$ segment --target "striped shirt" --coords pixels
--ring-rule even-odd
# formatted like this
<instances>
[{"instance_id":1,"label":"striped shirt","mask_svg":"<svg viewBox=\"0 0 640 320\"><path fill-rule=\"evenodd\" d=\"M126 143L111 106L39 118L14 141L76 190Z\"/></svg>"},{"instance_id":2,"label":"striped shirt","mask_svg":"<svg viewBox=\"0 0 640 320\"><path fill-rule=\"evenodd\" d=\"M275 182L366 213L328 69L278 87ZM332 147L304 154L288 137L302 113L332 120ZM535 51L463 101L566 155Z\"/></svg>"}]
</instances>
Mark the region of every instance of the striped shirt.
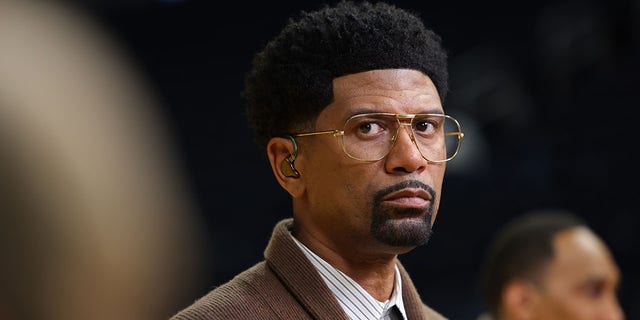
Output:
<instances>
[{"instance_id":1,"label":"striped shirt","mask_svg":"<svg viewBox=\"0 0 640 320\"><path fill-rule=\"evenodd\" d=\"M407 319L402 299L402 289L400 275L397 265L395 267L395 278L394 289L389 300L381 302L374 298L356 282L344 273L337 269L321 258L292 236L294 240L306 256L318 271L326 284L334 294L342 308L352 320L377 320L381 319L386 310L396 305L405 320Z\"/></svg>"}]
</instances>

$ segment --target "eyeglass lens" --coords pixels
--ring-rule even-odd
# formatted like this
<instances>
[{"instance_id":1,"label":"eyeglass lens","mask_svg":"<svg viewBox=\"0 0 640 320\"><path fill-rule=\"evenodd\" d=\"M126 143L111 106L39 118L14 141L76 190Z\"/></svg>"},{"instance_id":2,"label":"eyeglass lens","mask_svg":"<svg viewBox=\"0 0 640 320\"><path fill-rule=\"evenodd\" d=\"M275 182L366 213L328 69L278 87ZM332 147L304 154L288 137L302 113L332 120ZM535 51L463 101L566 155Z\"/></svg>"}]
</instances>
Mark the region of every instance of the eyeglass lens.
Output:
<instances>
[{"instance_id":1,"label":"eyeglass lens","mask_svg":"<svg viewBox=\"0 0 640 320\"><path fill-rule=\"evenodd\" d=\"M344 127L343 146L346 153L353 158L368 161L375 161L387 156L399 134L404 134L400 126L410 128L416 145L424 158L433 161L444 161L453 157L458 149L460 137L460 129L455 120L444 115L423 115L419 114L412 117L405 117L393 114L373 114L357 115L347 120Z\"/></svg>"}]
</instances>

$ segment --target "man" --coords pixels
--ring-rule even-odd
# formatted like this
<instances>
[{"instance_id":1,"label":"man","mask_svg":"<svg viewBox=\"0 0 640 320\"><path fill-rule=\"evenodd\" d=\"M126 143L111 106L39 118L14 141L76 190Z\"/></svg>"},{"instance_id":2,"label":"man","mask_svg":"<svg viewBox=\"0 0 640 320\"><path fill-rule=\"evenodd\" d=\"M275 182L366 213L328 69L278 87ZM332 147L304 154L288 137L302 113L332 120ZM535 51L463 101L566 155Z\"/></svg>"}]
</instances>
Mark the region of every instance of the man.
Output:
<instances>
[{"instance_id":1,"label":"man","mask_svg":"<svg viewBox=\"0 0 640 320\"><path fill-rule=\"evenodd\" d=\"M623 319L624 315L618 302L616 294L620 276L618 267L606 245L584 222L574 215L561 211L531 212L515 219L502 230L491 245L483 267L482 280L482 294L489 312L480 319L510 320L527 319L561 320L582 319Z\"/></svg>"},{"instance_id":2,"label":"man","mask_svg":"<svg viewBox=\"0 0 640 320\"><path fill-rule=\"evenodd\" d=\"M247 76L245 93L249 119L257 134L257 140L266 150L275 178L292 197L294 217L277 223L265 254L265 260L214 290L177 314L175 319L445 319L442 315L425 305L397 256L427 242L437 213L446 162L457 154L462 133L458 121L444 114L442 102L447 92L447 56L437 35L427 29L416 15L387 4L342 2L313 12L304 12L285 27L254 59L252 69Z\"/></svg>"}]
</instances>

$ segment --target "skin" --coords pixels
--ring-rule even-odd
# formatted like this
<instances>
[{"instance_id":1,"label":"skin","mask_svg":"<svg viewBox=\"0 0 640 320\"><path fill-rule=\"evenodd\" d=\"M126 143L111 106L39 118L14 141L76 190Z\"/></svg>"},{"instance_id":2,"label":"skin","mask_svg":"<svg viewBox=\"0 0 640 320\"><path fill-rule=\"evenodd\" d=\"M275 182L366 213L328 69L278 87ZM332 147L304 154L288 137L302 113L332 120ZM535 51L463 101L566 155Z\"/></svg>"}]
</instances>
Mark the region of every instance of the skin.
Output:
<instances>
[{"instance_id":1,"label":"skin","mask_svg":"<svg viewBox=\"0 0 640 320\"><path fill-rule=\"evenodd\" d=\"M268 155L275 175L279 182L293 197L294 224L293 235L328 262L351 277L374 297L381 301L388 299L392 292L395 261L398 254L407 252L426 241L390 243L379 233L390 233L391 239L395 235L412 232L416 234L428 232L436 217L446 165L430 163L422 157L406 130L401 130L398 139L388 155L378 162L362 162L349 158L343 153L340 139L329 135L299 138L298 142L300 149L295 165L300 174L299 178L284 177L278 166L293 150L291 141L281 138L273 138L268 145ZM315 131L341 128L346 120L353 115L361 112L420 113L443 113L442 105L435 86L429 77L418 71L403 69L385 69L352 74L333 79L334 99L319 115L315 124ZM433 197L422 189L415 186L403 187L397 192L382 196L378 206L374 205L374 200L381 190L407 181L420 182L432 189ZM385 215L382 229L373 233L372 226L374 212L380 217Z\"/></svg>"},{"instance_id":2,"label":"skin","mask_svg":"<svg viewBox=\"0 0 640 320\"><path fill-rule=\"evenodd\" d=\"M560 233L554 239L555 258L548 268L544 281L544 289L539 293L536 311L539 319L592 320L617 319L623 319L624 317L616 296L620 275L618 268L605 244L592 232L585 228L577 228Z\"/></svg>"},{"instance_id":3,"label":"skin","mask_svg":"<svg viewBox=\"0 0 640 320\"><path fill-rule=\"evenodd\" d=\"M620 320L625 318L617 298L617 290L620 279L620 272L608 249L599 237L587 228L580 227L559 232L554 238L554 258L545 270L542 285L537 285L529 283L512 284L507 290L506 299L506 316L500 319L591 320Z\"/></svg>"}]
</instances>

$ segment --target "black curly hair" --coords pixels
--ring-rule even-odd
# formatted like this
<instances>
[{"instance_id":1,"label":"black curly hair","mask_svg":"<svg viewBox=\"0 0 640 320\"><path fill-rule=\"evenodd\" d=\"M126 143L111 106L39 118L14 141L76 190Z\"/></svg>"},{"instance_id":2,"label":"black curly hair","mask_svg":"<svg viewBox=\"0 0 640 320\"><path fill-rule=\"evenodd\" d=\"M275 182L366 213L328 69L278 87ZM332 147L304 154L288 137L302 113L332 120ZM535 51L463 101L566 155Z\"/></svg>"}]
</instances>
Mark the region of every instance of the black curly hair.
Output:
<instances>
[{"instance_id":1,"label":"black curly hair","mask_svg":"<svg viewBox=\"0 0 640 320\"><path fill-rule=\"evenodd\" d=\"M372 3L368 2L341 1L334 6L327 5L316 11L309 12L301 11L298 17L289 19L282 31L254 56L252 68L246 76L244 96L249 124L255 130L256 140L260 146L265 147L270 138L297 131L313 129L313 124L318 115L333 99L332 79L345 75L377 69L399 68L418 70L429 76L437 88L442 102L446 98L448 87L447 54L442 46L440 37L425 26L417 14L383 2Z\"/></svg>"}]
</instances>

